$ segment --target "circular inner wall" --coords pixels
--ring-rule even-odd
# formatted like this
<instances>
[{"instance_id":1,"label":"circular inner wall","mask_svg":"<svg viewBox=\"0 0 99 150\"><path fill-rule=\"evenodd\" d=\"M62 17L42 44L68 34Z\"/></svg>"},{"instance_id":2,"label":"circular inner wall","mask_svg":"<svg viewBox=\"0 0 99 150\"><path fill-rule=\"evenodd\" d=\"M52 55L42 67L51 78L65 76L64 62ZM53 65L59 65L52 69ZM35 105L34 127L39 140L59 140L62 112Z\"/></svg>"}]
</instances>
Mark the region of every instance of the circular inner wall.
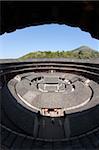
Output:
<instances>
[{"instance_id":1,"label":"circular inner wall","mask_svg":"<svg viewBox=\"0 0 99 150\"><path fill-rule=\"evenodd\" d=\"M32 73L25 74L19 75L18 75L11 80L11 82L16 80L17 81L14 88L15 92L19 99L17 100L22 103L21 104L23 103L26 108L30 109L35 112L36 111L40 112L40 114L44 116L57 117L64 116L64 112L69 110L73 110L82 107L88 103L91 99L92 95L92 91L89 85L90 82L91 81L83 77L74 74L66 73Z\"/></svg>"}]
</instances>

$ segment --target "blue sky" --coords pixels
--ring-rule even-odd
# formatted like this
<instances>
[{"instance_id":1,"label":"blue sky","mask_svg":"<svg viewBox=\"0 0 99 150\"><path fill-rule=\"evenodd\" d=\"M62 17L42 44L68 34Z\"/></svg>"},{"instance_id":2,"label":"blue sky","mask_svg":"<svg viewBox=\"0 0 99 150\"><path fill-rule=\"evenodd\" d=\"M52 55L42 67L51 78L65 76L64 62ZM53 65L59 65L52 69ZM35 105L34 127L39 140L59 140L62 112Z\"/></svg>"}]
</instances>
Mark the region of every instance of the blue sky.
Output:
<instances>
[{"instance_id":1,"label":"blue sky","mask_svg":"<svg viewBox=\"0 0 99 150\"><path fill-rule=\"evenodd\" d=\"M49 25L44 25L28 27L23 29L20 29L10 33L6 33L0 36L0 57L1 59L8 58L17 58L22 56L30 52L37 51L45 51L49 50L54 51L60 50L58 51L67 50L72 50L79 47L83 45L89 46L91 48L99 51L99 40L92 38L90 34L87 32L82 31L77 27L72 27L65 25L51 24Z\"/></svg>"}]
</instances>

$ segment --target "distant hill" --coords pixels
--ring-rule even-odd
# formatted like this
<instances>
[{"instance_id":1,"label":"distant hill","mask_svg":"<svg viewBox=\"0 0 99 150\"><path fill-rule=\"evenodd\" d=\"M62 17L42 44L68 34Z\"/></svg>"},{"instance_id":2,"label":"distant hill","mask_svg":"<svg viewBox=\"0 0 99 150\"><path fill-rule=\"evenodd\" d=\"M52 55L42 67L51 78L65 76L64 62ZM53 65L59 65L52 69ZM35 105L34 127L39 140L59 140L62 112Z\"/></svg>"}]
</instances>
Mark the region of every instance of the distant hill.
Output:
<instances>
[{"instance_id":1,"label":"distant hill","mask_svg":"<svg viewBox=\"0 0 99 150\"><path fill-rule=\"evenodd\" d=\"M95 50L90 48L91 47L84 46L82 46L78 48L71 51L73 55L81 59L88 59L95 58L99 58L99 52Z\"/></svg>"},{"instance_id":2,"label":"distant hill","mask_svg":"<svg viewBox=\"0 0 99 150\"><path fill-rule=\"evenodd\" d=\"M69 58L88 59L95 58L99 58L99 52L90 48L91 47L84 46L82 46L78 48L70 51L64 51L66 50L60 51L52 51L54 52L50 51L38 51L29 53L19 58L19 60L25 60L35 58Z\"/></svg>"},{"instance_id":3,"label":"distant hill","mask_svg":"<svg viewBox=\"0 0 99 150\"><path fill-rule=\"evenodd\" d=\"M91 48L87 46L82 46L80 47L71 51L75 52L76 50L76 52L79 51L96 51Z\"/></svg>"}]
</instances>

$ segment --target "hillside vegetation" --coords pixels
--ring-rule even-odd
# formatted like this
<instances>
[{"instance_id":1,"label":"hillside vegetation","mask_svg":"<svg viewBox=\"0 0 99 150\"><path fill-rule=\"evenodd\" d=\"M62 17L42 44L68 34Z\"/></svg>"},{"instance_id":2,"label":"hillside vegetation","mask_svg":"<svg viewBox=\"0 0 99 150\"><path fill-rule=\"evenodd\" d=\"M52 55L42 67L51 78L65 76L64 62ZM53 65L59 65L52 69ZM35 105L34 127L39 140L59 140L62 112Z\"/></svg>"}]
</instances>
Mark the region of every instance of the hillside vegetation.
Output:
<instances>
[{"instance_id":1,"label":"hillside vegetation","mask_svg":"<svg viewBox=\"0 0 99 150\"><path fill-rule=\"evenodd\" d=\"M40 51L32 52L23 56L18 59L22 60L25 60L35 58L69 58L84 59L99 58L99 52L90 48L86 46L82 46L78 48L70 51L64 51L66 50L60 51Z\"/></svg>"}]
</instances>

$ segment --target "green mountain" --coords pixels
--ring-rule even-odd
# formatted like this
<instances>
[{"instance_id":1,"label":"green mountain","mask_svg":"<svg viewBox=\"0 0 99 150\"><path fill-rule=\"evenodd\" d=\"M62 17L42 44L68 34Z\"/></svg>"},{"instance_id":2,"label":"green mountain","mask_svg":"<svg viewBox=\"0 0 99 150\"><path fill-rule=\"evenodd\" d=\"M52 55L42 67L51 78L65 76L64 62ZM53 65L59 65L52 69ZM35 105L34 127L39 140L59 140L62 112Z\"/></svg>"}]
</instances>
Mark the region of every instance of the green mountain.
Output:
<instances>
[{"instance_id":1,"label":"green mountain","mask_svg":"<svg viewBox=\"0 0 99 150\"><path fill-rule=\"evenodd\" d=\"M96 51L91 48L87 46L82 46L78 48L77 48L71 51L75 52L76 50L76 52L79 51Z\"/></svg>"},{"instance_id":2,"label":"green mountain","mask_svg":"<svg viewBox=\"0 0 99 150\"><path fill-rule=\"evenodd\" d=\"M23 60L25 60L35 58L69 58L88 59L95 58L99 58L99 52L90 48L86 46L82 46L78 48L70 51L64 51L66 50L60 51L52 51L54 52L50 51L40 51L32 52L23 56L18 59Z\"/></svg>"},{"instance_id":3,"label":"green mountain","mask_svg":"<svg viewBox=\"0 0 99 150\"><path fill-rule=\"evenodd\" d=\"M98 58L99 58L99 52L90 48L91 47L84 46L82 46L76 49L71 51L73 55L77 57L77 58L84 59Z\"/></svg>"}]
</instances>

